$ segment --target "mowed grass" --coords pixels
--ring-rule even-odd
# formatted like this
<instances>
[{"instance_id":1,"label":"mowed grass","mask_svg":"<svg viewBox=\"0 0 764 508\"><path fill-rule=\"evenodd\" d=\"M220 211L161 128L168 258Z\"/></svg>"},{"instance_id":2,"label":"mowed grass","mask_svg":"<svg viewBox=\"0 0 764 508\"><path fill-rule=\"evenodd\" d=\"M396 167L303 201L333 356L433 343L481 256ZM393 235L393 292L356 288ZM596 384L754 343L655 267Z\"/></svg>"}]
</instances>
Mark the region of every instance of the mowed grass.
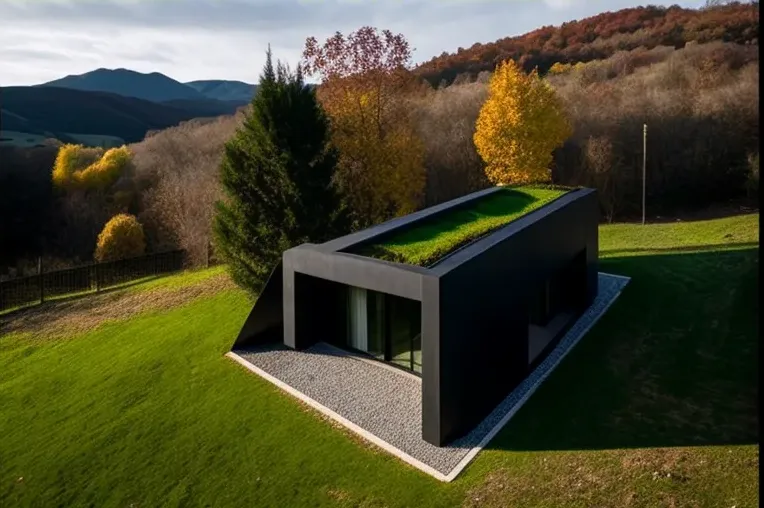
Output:
<instances>
[{"instance_id":1,"label":"mowed grass","mask_svg":"<svg viewBox=\"0 0 764 508\"><path fill-rule=\"evenodd\" d=\"M484 197L467 207L455 210L422 222L410 229L394 234L379 244L372 244L359 249L359 254L386 260L422 266L430 265L454 250L520 217L533 211L563 195L567 191L543 186L522 186L503 189L496 193Z\"/></svg>"},{"instance_id":2,"label":"mowed grass","mask_svg":"<svg viewBox=\"0 0 764 508\"><path fill-rule=\"evenodd\" d=\"M758 214L713 221L659 225L614 225L601 227L602 271L630 276L632 280L613 306L467 470L451 484L443 484L368 445L224 357L252 305L243 292L231 288L170 310L150 312L56 341L20 331L0 338L0 506L234 506L439 506L656 507L661 506L758 507ZM204 284L204 271L166 279L182 286L184 277L199 277L193 284Z\"/></svg>"}]
</instances>

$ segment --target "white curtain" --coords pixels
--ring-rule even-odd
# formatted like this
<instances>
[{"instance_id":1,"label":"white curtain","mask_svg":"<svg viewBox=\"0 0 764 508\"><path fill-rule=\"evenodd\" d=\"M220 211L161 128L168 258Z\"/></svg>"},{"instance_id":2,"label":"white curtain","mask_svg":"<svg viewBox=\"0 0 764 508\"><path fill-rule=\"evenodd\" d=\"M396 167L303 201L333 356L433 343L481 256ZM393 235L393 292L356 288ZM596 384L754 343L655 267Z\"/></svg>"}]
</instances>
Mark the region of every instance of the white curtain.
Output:
<instances>
[{"instance_id":1,"label":"white curtain","mask_svg":"<svg viewBox=\"0 0 764 508\"><path fill-rule=\"evenodd\" d=\"M350 345L354 348L363 351L368 351L367 303L367 293L365 289L350 287L349 295L350 329Z\"/></svg>"}]
</instances>

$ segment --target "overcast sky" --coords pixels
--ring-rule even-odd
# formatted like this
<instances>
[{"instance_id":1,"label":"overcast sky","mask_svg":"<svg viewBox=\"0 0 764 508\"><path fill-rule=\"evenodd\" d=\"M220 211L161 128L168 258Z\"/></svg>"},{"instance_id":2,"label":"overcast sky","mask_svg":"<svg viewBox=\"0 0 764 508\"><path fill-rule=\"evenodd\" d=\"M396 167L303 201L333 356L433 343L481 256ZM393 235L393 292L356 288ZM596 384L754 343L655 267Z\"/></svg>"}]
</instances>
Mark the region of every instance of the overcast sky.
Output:
<instances>
[{"instance_id":1,"label":"overcast sky","mask_svg":"<svg viewBox=\"0 0 764 508\"><path fill-rule=\"evenodd\" d=\"M256 83L264 58L264 50L270 42L275 57L293 65L298 62L306 37L315 36L321 41L336 31L347 33L366 24L405 34L414 49L414 62L425 61L445 51L452 52L461 46L466 48L477 42L490 42L502 37L521 34L544 25L551 25L640 4L633 0L243 0L0 0L0 86L38 84L71 74L80 74L99 68L127 68L143 72L158 71L182 82L200 79L233 79ZM682 6L698 7L703 0L675 2Z\"/></svg>"}]
</instances>

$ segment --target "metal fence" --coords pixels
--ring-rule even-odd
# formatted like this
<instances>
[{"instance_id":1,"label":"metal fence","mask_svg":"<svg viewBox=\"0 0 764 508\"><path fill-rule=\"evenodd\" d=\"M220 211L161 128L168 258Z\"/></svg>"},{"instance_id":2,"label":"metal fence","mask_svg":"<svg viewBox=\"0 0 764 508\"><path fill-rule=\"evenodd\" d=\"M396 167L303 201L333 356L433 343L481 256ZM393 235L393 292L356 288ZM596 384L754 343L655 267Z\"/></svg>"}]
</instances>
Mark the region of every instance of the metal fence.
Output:
<instances>
[{"instance_id":1,"label":"metal fence","mask_svg":"<svg viewBox=\"0 0 764 508\"><path fill-rule=\"evenodd\" d=\"M184 268L184 250L176 250L102 263L94 263L74 268L59 270L0 282L0 312L5 310L37 303L43 303L46 299L89 292L97 292L103 289L148 277L175 272Z\"/></svg>"}]
</instances>

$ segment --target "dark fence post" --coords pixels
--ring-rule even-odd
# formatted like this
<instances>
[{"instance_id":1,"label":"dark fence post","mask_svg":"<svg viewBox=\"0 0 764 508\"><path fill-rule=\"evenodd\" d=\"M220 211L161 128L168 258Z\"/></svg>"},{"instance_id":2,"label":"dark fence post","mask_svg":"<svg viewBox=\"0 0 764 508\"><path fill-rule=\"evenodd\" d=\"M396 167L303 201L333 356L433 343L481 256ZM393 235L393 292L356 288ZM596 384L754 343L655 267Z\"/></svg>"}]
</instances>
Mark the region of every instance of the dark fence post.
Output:
<instances>
[{"instance_id":1,"label":"dark fence post","mask_svg":"<svg viewBox=\"0 0 764 508\"><path fill-rule=\"evenodd\" d=\"M97 293L100 292L100 276L99 263L95 261L94 265L95 277L95 289Z\"/></svg>"},{"instance_id":2,"label":"dark fence post","mask_svg":"<svg viewBox=\"0 0 764 508\"><path fill-rule=\"evenodd\" d=\"M42 260L41 256L38 256L38 275L40 295L40 304L44 303L44 286L43 273Z\"/></svg>"}]
</instances>

